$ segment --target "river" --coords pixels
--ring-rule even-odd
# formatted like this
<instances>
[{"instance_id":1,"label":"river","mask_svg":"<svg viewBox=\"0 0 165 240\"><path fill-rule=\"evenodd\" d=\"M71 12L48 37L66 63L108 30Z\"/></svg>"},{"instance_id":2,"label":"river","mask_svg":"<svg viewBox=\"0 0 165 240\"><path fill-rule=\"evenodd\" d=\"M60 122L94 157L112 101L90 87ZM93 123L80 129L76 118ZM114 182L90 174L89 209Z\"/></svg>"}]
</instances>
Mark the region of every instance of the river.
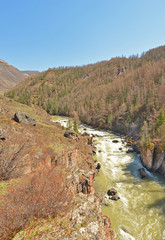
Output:
<instances>
[{"instance_id":1,"label":"river","mask_svg":"<svg viewBox=\"0 0 165 240\"><path fill-rule=\"evenodd\" d=\"M146 170L147 176L145 179L141 179L139 173L138 169L143 167L140 161L140 156L135 153L126 153L128 147L122 143L122 137L109 131L98 130L82 124L79 128L80 132L84 132L84 127L87 133L97 135L94 139L94 143L97 149L95 158L101 163L101 170L95 179L95 190L97 194L104 196L106 202L109 206L102 205L102 209L103 215L110 216L112 227L116 235L116 240L165 240L165 178L159 175ZM118 201L109 200L107 197L107 190L113 187L116 189L120 198ZM55 120L60 122L65 128L67 124L67 118L59 117ZM114 139L119 141L116 143L113 142ZM122 147L122 151L118 149Z\"/></svg>"}]
</instances>

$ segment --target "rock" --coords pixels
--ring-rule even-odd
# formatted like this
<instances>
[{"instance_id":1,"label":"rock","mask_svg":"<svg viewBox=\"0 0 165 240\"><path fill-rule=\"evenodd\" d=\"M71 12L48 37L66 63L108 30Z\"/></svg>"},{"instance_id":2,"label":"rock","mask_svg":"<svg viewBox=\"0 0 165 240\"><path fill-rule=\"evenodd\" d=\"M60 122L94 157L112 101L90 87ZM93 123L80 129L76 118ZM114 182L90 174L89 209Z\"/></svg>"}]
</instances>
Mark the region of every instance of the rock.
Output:
<instances>
[{"instance_id":1,"label":"rock","mask_svg":"<svg viewBox=\"0 0 165 240\"><path fill-rule=\"evenodd\" d=\"M110 204L107 202L103 202L104 207L105 206L109 206Z\"/></svg>"},{"instance_id":2,"label":"rock","mask_svg":"<svg viewBox=\"0 0 165 240\"><path fill-rule=\"evenodd\" d=\"M120 147L119 150L122 150L122 147Z\"/></svg>"},{"instance_id":3,"label":"rock","mask_svg":"<svg viewBox=\"0 0 165 240\"><path fill-rule=\"evenodd\" d=\"M139 169L140 175L142 178L145 178L147 175L144 168L141 168Z\"/></svg>"},{"instance_id":4,"label":"rock","mask_svg":"<svg viewBox=\"0 0 165 240\"><path fill-rule=\"evenodd\" d=\"M97 151L100 153L103 151L99 150Z\"/></svg>"},{"instance_id":5,"label":"rock","mask_svg":"<svg viewBox=\"0 0 165 240\"><path fill-rule=\"evenodd\" d=\"M87 228L89 232L90 232L95 235L97 235L99 231L99 225L98 221L94 222L89 223Z\"/></svg>"},{"instance_id":6,"label":"rock","mask_svg":"<svg viewBox=\"0 0 165 240\"><path fill-rule=\"evenodd\" d=\"M0 140L4 141L6 138L7 131L1 128L0 129Z\"/></svg>"},{"instance_id":7,"label":"rock","mask_svg":"<svg viewBox=\"0 0 165 240\"><path fill-rule=\"evenodd\" d=\"M78 135L78 134L73 131L65 131L64 136L73 140L79 141L78 140L80 139Z\"/></svg>"},{"instance_id":8,"label":"rock","mask_svg":"<svg viewBox=\"0 0 165 240\"><path fill-rule=\"evenodd\" d=\"M93 137L89 137L88 140L88 145L91 145L92 147L93 143Z\"/></svg>"},{"instance_id":9,"label":"rock","mask_svg":"<svg viewBox=\"0 0 165 240\"><path fill-rule=\"evenodd\" d=\"M134 151L134 150L130 148L130 149L127 150L126 153L133 153Z\"/></svg>"},{"instance_id":10,"label":"rock","mask_svg":"<svg viewBox=\"0 0 165 240\"><path fill-rule=\"evenodd\" d=\"M101 164L99 163L97 163L96 169L99 171L101 167Z\"/></svg>"},{"instance_id":11,"label":"rock","mask_svg":"<svg viewBox=\"0 0 165 240\"><path fill-rule=\"evenodd\" d=\"M120 141L116 140L112 140L113 143L118 143Z\"/></svg>"},{"instance_id":12,"label":"rock","mask_svg":"<svg viewBox=\"0 0 165 240\"><path fill-rule=\"evenodd\" d=\"M117 191L116 189L112 188L108 190L107 193L108 196L112 196L116 195Z\"/></svg>"},{"instance_id":13,"label":"rock","mask_svg":"<svg viewBox=\"0 0 165 240\"><path fill-rule=\"evenodd\" d=\"M81 135L84 136L90 136L89 133L85 132Z\"/></svg>"},{"instance_id":14,"label":"rock","mask_svg":"<svg viewBox=\"0 0 165 240\"><path fill-rule=\"evenodd\" d=\"M94 150L92 151L93 155L96 155L96 151Z\"/></svg>"},{"instance_id":15,"label":"rock","mask_svg":"<svg viewBox=\"0 0 165 240\"><path fill-rule=\"evenodd\" d=\"M14 120L19 123L30 124L28 125L36 126L36 120L30 116L20 111L19 111L15 113L14 116Z\"/></svg>"},{"instance_id":16,"label":"rock","mask_svg":"<svg viewBox=\"0 0 165 240\"><path fill-rule=\"evenodd\" d=\"M154 147L152 149L143 147L141 153L141 161L144 166L145 167L149 170L151 170L153 166L153 161Z\"/></svg>"},{"instance_id":17,"label":"rock","mask_svg":"<svg viewBox=\"0 0 165 240\"><path fill-rule=\"evenodd\" d=\"M120 197L118 196L110 196L109 199L116 201L120 199Z\"/></svg>"}]
</instances>

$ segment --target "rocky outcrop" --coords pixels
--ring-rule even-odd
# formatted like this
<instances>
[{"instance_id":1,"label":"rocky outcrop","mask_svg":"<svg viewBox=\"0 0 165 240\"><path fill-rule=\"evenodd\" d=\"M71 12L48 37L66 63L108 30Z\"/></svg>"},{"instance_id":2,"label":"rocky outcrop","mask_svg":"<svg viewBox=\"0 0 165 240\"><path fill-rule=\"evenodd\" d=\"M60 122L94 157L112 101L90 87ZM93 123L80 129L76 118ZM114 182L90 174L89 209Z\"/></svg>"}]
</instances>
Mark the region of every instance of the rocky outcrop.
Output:
<instances>
[{"instance_id":1,"label":"rocky outcrop","mask_svg":"<svg viewBox=\"0 0 165 240\"><path fill-rule=\"evenodd\" d=\"M65 137L66 137L73 140L78 141L80 139L77 133L73 131L65 131L64 136Z\"/></svg>"},{"instance_id":2,"label":"rocky outcrop","mask_svg":"<svg viewBox=\"0 0 165 240\"><path fill-rule=\"evenodd\" d=\"M158 144L150 143L148 147L143 147L141 150L141 160L144 166L149 170L154 172L158 172L165 176L165 154L163 146L162 146Z\"/></svg>"},{"instance_id":3,"label":"rocky outcrop","mask_svg":"<svg viewBox=\"0 0 165 240\"><path fill-rule=\"evenodd\" d=\"M24 113L20 111L19 111L15 113L14 116L14 120L19 123L30 124L28 125L36 126L36 120L30 116L25 113Z\"/></svg>"}]
</instances>

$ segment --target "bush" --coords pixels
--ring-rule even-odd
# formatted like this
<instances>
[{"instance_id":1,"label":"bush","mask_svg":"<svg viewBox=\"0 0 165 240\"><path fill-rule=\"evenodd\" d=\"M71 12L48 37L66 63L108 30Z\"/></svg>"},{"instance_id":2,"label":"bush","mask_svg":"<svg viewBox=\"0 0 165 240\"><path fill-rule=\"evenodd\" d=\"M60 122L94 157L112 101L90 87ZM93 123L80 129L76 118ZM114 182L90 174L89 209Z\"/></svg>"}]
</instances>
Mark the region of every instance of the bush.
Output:
<instances>
[{"instance_id":1,"label":"bush","mask_svg":"<svg viewBox=\"0 0 165 240\"><path fill-rule=\"evenodd\" d=\"M59 213L64 213L71 205L71 201L72 195L64 179L66 179L60 168L56 167L57 168L50 169L46 168L39 171L26 179L24 179L22 183L10 189L9 193L1 199L0 218L0 239L4 240L14 236L17 232L23 229L27 223L33 219L38 218L54 217Z\"/></svg>"}]
</instances>

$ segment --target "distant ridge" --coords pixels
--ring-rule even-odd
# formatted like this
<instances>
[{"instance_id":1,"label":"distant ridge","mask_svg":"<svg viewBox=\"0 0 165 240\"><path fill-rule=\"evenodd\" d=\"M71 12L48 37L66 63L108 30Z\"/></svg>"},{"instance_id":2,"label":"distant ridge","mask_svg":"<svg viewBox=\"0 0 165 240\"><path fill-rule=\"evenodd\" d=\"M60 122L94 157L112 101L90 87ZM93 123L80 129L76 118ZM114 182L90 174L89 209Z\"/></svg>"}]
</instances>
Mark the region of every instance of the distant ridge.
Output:
<instances>
[{"instance_id":1,"label":"distant ridge","mask_svg":"<svg viewBox=\"0 0 165 240\"><path fill-rule=\"evenodd\" d=\"M33 74L38 73L35 71L21 71L16 68L15 67L0 59L0 93L2 93L8 90L13 87L19 82L28 76L32 75Z\"/></svg>"}]
</instances>

